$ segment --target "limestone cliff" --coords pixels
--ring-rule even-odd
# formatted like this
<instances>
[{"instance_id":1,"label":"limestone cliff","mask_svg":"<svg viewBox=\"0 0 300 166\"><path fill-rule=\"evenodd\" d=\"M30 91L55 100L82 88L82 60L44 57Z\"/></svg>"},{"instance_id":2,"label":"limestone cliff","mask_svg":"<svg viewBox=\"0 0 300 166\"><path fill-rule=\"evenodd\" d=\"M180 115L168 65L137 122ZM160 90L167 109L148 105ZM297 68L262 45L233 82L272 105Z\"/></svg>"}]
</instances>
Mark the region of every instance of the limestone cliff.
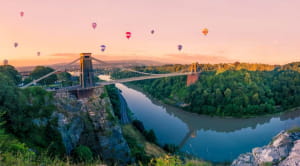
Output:
<instances>
[{"instance_id":1,"label":"limestone cliff","mask_svg":"<svg viewBox=\"0 0 300 166\"><path fill-rule=\"evenodd\" d=\"M57 111L53 114L53 118L58 118L58 129L62 137L67 153L70 154L75 147L79 145L84 145L89 147L96 154L104 160L113 163L118 163L118 165L124 165L132 160L130 156L130 150L126 141L123 136L121 128L114 114L108 97L104 88L99 88L94 90L90 97L81 99L77 99L73 96L67 93L56 93L56 103Z\"/></svg>"},{"instance_id":2,"label":"limestone cliff","mask_svg":"<svg viewBox=\"0 0 300 166\"><path fill-rule=\"evenodd\" d=\"M300 164L300 131L296 131L294 132L282 132L278 134L278 135L274 137L270 144L263 147L258 147L253 149L251 153L248 153L240 155L237 159L233 161L232 166L256 166L267 165L290 166L299 166Z\"/></svg>"}]
</instances>

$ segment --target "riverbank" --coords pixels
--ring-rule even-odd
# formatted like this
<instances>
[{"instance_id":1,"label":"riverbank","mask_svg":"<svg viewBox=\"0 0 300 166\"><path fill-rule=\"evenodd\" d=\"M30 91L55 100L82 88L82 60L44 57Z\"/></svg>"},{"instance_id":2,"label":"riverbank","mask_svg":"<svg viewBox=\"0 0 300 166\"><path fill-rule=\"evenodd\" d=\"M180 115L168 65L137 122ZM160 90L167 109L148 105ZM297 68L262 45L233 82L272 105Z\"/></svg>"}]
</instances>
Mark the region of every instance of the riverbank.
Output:
<instances>
[{"instance_id":1,"label":"riverbank","mask_svg":"<svg viewBox=\"0 0 300 166\"><path fill-rule=\"evenodd\" d=\"M300 162L300 128L298 127L299 128L294 128L289 130L280 132L279 134L275 136L269 144L265 146L252 149L252 152L241 154L237 159L233 161L232 166L256 166L267 165L290 166L299 166Z\"/></svg>"},{"instance_id":2,"label":"riverbank","mask_svg":"<svg viewBox=\"0 0 300 166\"><path fill-rule=\"evenodd\" d=\"M181 165L205 165L210 166L211 164L210 162L202 161L195 157L191 159L190 154L188 158L188 156L184 154L178 153L178 151L170 152L171 151L166 152L165 149L158 145L156 141L156 137L154 134L153 130L147 131L143 126L142 122L136 120L135 121L133 117L129 118L134 121L131 123L122 123L123 116L121 112L128 112L129 115L133 113L127 108L127 104L123 96L118 92L121 92L113 87L109 87L110 91L109 97L110 95L114 101L116 109L120 109L120 115L119 119L123 125L122 126L122 132L130 148L132 157L134 157L137 163L141 162L145 164L146 163L151 162L152 166L156 161L161 162L158 160L162 160L166 164L173 161L167 161L174 159L179 156L181 157L175 160L180 161ZM151 132L153 133L152 137L148 137ZM138 125L134 122L141 122ZM150 142L149 138L152 138Z\"/></svg>"},{"instance_id":3,"label":"riverbank","mask_svg":"<svg viewBox=\"0 0 300 166\"><path fill-rule=\"evenodd\" d=\"M300 125L300 111L291 111L274 115L269 115L250 118L233 118L202 115L188 112L166 104L152 98L146 94L136 90L136 88L130 88L122 84L115 85L119 88L135 118L143 122L146 129L154 129L158 142L163 145L166 144L170 144L181 145L180 151L186 153L193 155L202 159L216 163L225 162L231 163L235 159L241 154L251 150L252 148L262 146L266 144L276 135L282 130L285 130L291 128L296 125Z\"/></svg>"},{"instance_id":4,"label":"riverbank","mask_svg":"<svg viewBox=\"0 0 300 166\"><path fill-rule=\"evenodd\" d=\"M183 111L188 112L192 114L199 115L205 115L213 117L230 118L245 118L243 119L265 116L280 115L289 112L296 111L300 111L300 107L291 108L283 111L279 111L271 113L266 113L262 115L252 115L234 116L222 116L214 115L208 114L210 115L205 114L201 114L189 111L187 108L190 104L182 102L183 101L178 101L170 97L162 99L158 99L153 96L148 92L146 91L141 87L133 83L126 83L125 85L131 88L141 92L147 96L147 97L157 101L161 103L161 104L165 104L170 106L175 107Z\"/></svg>"}]
</instances>

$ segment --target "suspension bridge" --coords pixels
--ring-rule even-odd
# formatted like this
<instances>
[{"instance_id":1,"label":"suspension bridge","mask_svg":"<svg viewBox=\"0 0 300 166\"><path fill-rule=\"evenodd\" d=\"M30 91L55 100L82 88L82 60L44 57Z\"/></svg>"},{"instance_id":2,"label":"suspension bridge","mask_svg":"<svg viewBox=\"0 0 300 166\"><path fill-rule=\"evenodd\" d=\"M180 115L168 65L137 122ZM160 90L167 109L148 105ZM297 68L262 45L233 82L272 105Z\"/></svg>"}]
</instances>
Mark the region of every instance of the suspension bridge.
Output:
<instances>
[{"instance_id":1,"label":"suspension bridge","mask_svg":"<svg viewBox=\"0 0 300 166\"><path fill-rule=\"evenodd\" d=\"M79 61L80 63L80 85L65 87L55 90L57 91L86 90L102 87L106 85L109 85L119 83L123 83L142 80L161 78L168 77L182 76L186 76L190 77L190 84L194 82L198 79L198 74L202 73L196 69L198 68L197 63L193 63L190 68L191 72L185 72L181 71L172 73L160 74L148 73L140 71L137 71L133 69L129 68L120 68L122 72L123 71L131 72L139 74L141 76L135 77L125 78L107 81L100 82L98 83L94 83L93 78L94 76L93 65L92 61L98 63L107 65L107 63L103 61L96 58L92 57L91 53L81 53L79 58L78 58L63 66L58 68L54 71L47 74L37 79L36 79L20 88L26 88L30 86L35 85L40 81L50 76L66 69L66 67L70 66L74 64Z\"/></svg>"}]
</instances>

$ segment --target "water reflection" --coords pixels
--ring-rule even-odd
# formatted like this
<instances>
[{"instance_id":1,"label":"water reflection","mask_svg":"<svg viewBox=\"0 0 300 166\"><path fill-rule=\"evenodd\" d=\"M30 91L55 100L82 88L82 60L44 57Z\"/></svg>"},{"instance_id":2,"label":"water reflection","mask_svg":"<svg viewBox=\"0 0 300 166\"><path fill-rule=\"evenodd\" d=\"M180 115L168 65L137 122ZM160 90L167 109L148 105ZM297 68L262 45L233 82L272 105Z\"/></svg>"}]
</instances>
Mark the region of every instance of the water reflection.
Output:
<instances>
[{"instance_id":1,"label":"water reflection","mask_svg":"<svg viewBox=\"0 0 300 166\"><path fill-rule=\"evenodd\" d=\"M290 128L294 126L300 126L300 110L281 114L264 116L246 119L213 117L189 113L174 107L163 104L136 90L131 87L129 88L122 84L117 84L117 86L121 91L127 102L129 107L137 119L141 120L147 129L154 129L160 144L166 144L164 143L180 145L181 150L207 160L219 162L226 161L231 161L239 155L239 154L251 151L252 148L265 145L270 142L271 138L282 130Z\"/></svg>"}]
</instances>

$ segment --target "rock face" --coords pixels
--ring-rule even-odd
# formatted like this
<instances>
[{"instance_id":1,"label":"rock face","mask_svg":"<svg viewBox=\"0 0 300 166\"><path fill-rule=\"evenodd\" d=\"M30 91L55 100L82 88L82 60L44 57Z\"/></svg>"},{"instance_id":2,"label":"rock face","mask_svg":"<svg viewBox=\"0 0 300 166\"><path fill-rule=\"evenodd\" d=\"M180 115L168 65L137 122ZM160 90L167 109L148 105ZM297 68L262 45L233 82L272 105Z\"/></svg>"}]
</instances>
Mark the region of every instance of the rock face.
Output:
<instances>
[{"instance_id":1,"label":"rock face","mask_svg":"<svg viewBox=\"0 0 300 166\"><path fill-rule=\"evenodd\" d=\"M237 159L233 161L232 166L254 166L267 165L290 166L300 166L300 132L295 132L291 133L287 132L281 132L276 136L274 137L272 142L270 144L263 147L258 147L253 149L251 153L241 154Z\"/></svg>"},{"instance_id":2,"label":"rock face","mask_svg":"<svg viewBox=\"0 0 300 166\"><path fill-rule=\"evenodd\" d=\"M115 163L119 165L125 165L132 161L129 147L123 136L121 128L114 114L108 97L104 88L94 89L93 95L88 98L78 99L67 93L56 93L56 103L57 111L52 116L58 120L58 129L62 137L67 153L70 154L75 147L79 145L84 145L89 147L92 151L104 160L108 162Z\"/></svg>"}]
</instances>

